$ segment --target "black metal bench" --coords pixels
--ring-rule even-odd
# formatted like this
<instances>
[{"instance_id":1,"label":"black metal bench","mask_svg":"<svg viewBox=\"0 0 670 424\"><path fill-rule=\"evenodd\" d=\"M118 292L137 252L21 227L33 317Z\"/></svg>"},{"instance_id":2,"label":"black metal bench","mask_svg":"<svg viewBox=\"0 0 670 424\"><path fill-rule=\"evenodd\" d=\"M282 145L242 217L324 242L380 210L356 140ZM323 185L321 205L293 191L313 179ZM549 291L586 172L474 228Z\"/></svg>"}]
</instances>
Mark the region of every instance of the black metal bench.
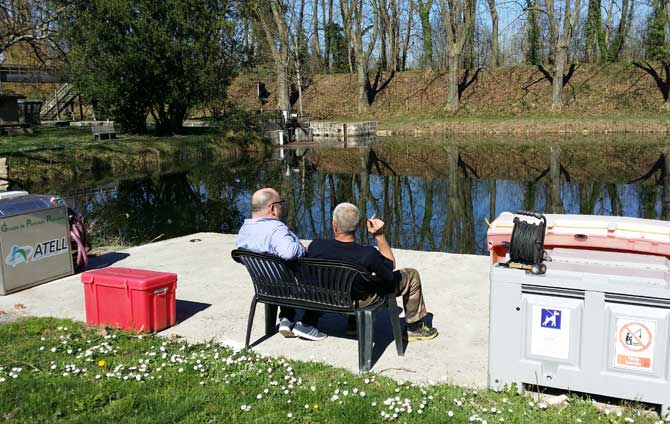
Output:
<instances>
[{"instance_id":1,"label":"black metal bench","mask_svg":"<svg viewBox=\"0 0 670 424\"><path fill-rule=\"evenodd\" d=\"M92 125L91 128L94 140L115 139L117 134L117 130L115 129L114 125Z\"/></svg>"},{"instance_id":2,"label":"black metal bench","mask_svg":"<svg viewBox=\"0 0 670 424\"><path fill-rule=\"evenodd\" d=\"M384 294L379 301L361 308L352 300L351 291L353 283L358 279L371 284L378 284L374 277L362 267L341 261L304 258L291 261L285 261L273 255L255 253L242 249L235 249L231 254L233 259L246 267L252 280L255 292L251 304L244 347L248 348L256 306L258 302L265 303L265 334L270 335L276 332L277 310L279 306L356 316L358 338L359 372L369 371L372 367L373 329L374 320L378 312L384 309L388 310L398 355L404 356L402 331L399 318L399 310L394 293Z\"/></svg>"}]
</instances>

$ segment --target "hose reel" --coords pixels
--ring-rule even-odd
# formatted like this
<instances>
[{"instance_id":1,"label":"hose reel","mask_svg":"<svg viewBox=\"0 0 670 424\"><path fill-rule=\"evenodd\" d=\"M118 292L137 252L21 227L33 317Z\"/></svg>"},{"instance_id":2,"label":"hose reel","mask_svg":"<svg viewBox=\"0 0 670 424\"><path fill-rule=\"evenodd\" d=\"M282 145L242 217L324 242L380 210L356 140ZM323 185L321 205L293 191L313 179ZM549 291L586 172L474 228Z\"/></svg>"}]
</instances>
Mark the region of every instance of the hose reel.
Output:
<instances>
[{"instance_id":1,"label":"hose reel","mask_svg":"<svg viewBox=\"0 0 670 424\"><path fill-rule=\"evenodd\" d=\"M546 273L546 266L543 262L545 258L544 244L547 221L544 215L540 213L530 211L518 210L516 214L535 218L541 222L535 224L515 217L513 221L514 225L510 242L505 244L508 249L510 259L504 265L510 268L521 269L528 271L536 275Z\"/></svg>"}]
</instances>

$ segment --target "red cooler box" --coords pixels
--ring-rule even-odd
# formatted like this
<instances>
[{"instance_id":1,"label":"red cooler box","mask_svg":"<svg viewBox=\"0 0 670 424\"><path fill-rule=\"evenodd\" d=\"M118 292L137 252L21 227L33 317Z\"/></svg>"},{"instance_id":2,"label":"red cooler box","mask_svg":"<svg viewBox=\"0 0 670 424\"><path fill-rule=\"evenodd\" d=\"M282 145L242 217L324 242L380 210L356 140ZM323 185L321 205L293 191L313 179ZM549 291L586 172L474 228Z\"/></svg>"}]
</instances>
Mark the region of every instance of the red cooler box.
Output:
<instances>
[{"instance_id":1,"label":"red cooler box","mask_svg":"<svg viewBox=\"0 0 670 424\"><path fill-rule=\"evenodd\" d=\"M125 329L143 332L156 332L176 324L176 288L177 274L127 268L104 268L83 273L81 279L84 284L87 325L108 325Z\"/></svg>"}]
</instances>

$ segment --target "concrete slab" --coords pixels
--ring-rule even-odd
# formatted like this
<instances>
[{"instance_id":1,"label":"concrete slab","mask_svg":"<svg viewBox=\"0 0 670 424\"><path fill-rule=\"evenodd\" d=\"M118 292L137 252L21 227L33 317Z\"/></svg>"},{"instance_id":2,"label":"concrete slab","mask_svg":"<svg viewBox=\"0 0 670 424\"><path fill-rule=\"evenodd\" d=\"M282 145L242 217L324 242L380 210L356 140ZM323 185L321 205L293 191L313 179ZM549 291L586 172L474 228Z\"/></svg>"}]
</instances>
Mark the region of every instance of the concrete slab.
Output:
<instances>
[{"instance_id":1,"label":"concrete slab","mask_svg":"<svg viewBox=\"0 0 670 424\"><path fill-rule=\"evenodd\" d=\"M489 257L403 250L394 250L399 266L416 268L420 271L428 310L434 314L433 325L441 331L437 339L409 344L404 357L397 357L387 317L379 317L375 331L375 356L377 360L372 371L395 378L420 382L448 382L463 386L482 387L486 385L487 373L488 308L489 296L488 281ZM235 246L235 235L200 233L108 254L94 259L92 267L119 266L177 272L178 325L163 332L164 335L177 334L193 342L216 340L235 347L243 346L248 311L253 289L245 268L231 260L230 252ZM278 334L257 343L254 349L264 354L279 355L299 360L315 360L357 371L357 343L355 339L345 337L346 317L326 313L319 324L331 336L321 342L287 339ZM83 289L79 276L75 275L0 298L0 309L11 315L49 316L85 320ZM258 305L251 341L263 338L264 307Z\"/></svg>"}]
</instances>

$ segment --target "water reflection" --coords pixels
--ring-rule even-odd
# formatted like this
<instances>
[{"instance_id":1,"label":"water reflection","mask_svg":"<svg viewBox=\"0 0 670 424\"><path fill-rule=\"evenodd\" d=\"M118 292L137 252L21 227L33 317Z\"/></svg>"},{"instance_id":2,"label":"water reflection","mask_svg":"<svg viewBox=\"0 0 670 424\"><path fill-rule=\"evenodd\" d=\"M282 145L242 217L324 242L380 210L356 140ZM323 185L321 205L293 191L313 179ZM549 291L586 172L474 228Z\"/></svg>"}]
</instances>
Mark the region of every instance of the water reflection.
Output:
<instances>
[{"instance_id":1,"label":"water reflection","mask_svg":"<svg viewBox=\"0 0 670 424\"><path fill-rule=\"evenodd\" d=\"M586 181L575 182L563 163L559 147L549 149L547 168L537 167L522 172L535 175L534 179L518 180L497 178L493 175L482 175L457 145L444 148L437 164L422 166L415 172L407 171L407 162L370 148L278 150L261 163L220 163L200 164L184 171L123 180L66 196L69 202L85 214L93 232L100 242L118 241L133 244L204 231L234 233L250 213L250 194L262 186L275 186L289 203L287 224L305 239L332 237L330 214L338 202L347 201L357 204L367 216L376 215L386 222L388 237L394 247L410 249L486 254L486 219L490 220L502 212L521 208L558 213L579 213L668 219L670 197L668 165L665 155L635 183ZM357 238L366 244L372 241L362 227Z\"/></svg>"}]
</instances>

